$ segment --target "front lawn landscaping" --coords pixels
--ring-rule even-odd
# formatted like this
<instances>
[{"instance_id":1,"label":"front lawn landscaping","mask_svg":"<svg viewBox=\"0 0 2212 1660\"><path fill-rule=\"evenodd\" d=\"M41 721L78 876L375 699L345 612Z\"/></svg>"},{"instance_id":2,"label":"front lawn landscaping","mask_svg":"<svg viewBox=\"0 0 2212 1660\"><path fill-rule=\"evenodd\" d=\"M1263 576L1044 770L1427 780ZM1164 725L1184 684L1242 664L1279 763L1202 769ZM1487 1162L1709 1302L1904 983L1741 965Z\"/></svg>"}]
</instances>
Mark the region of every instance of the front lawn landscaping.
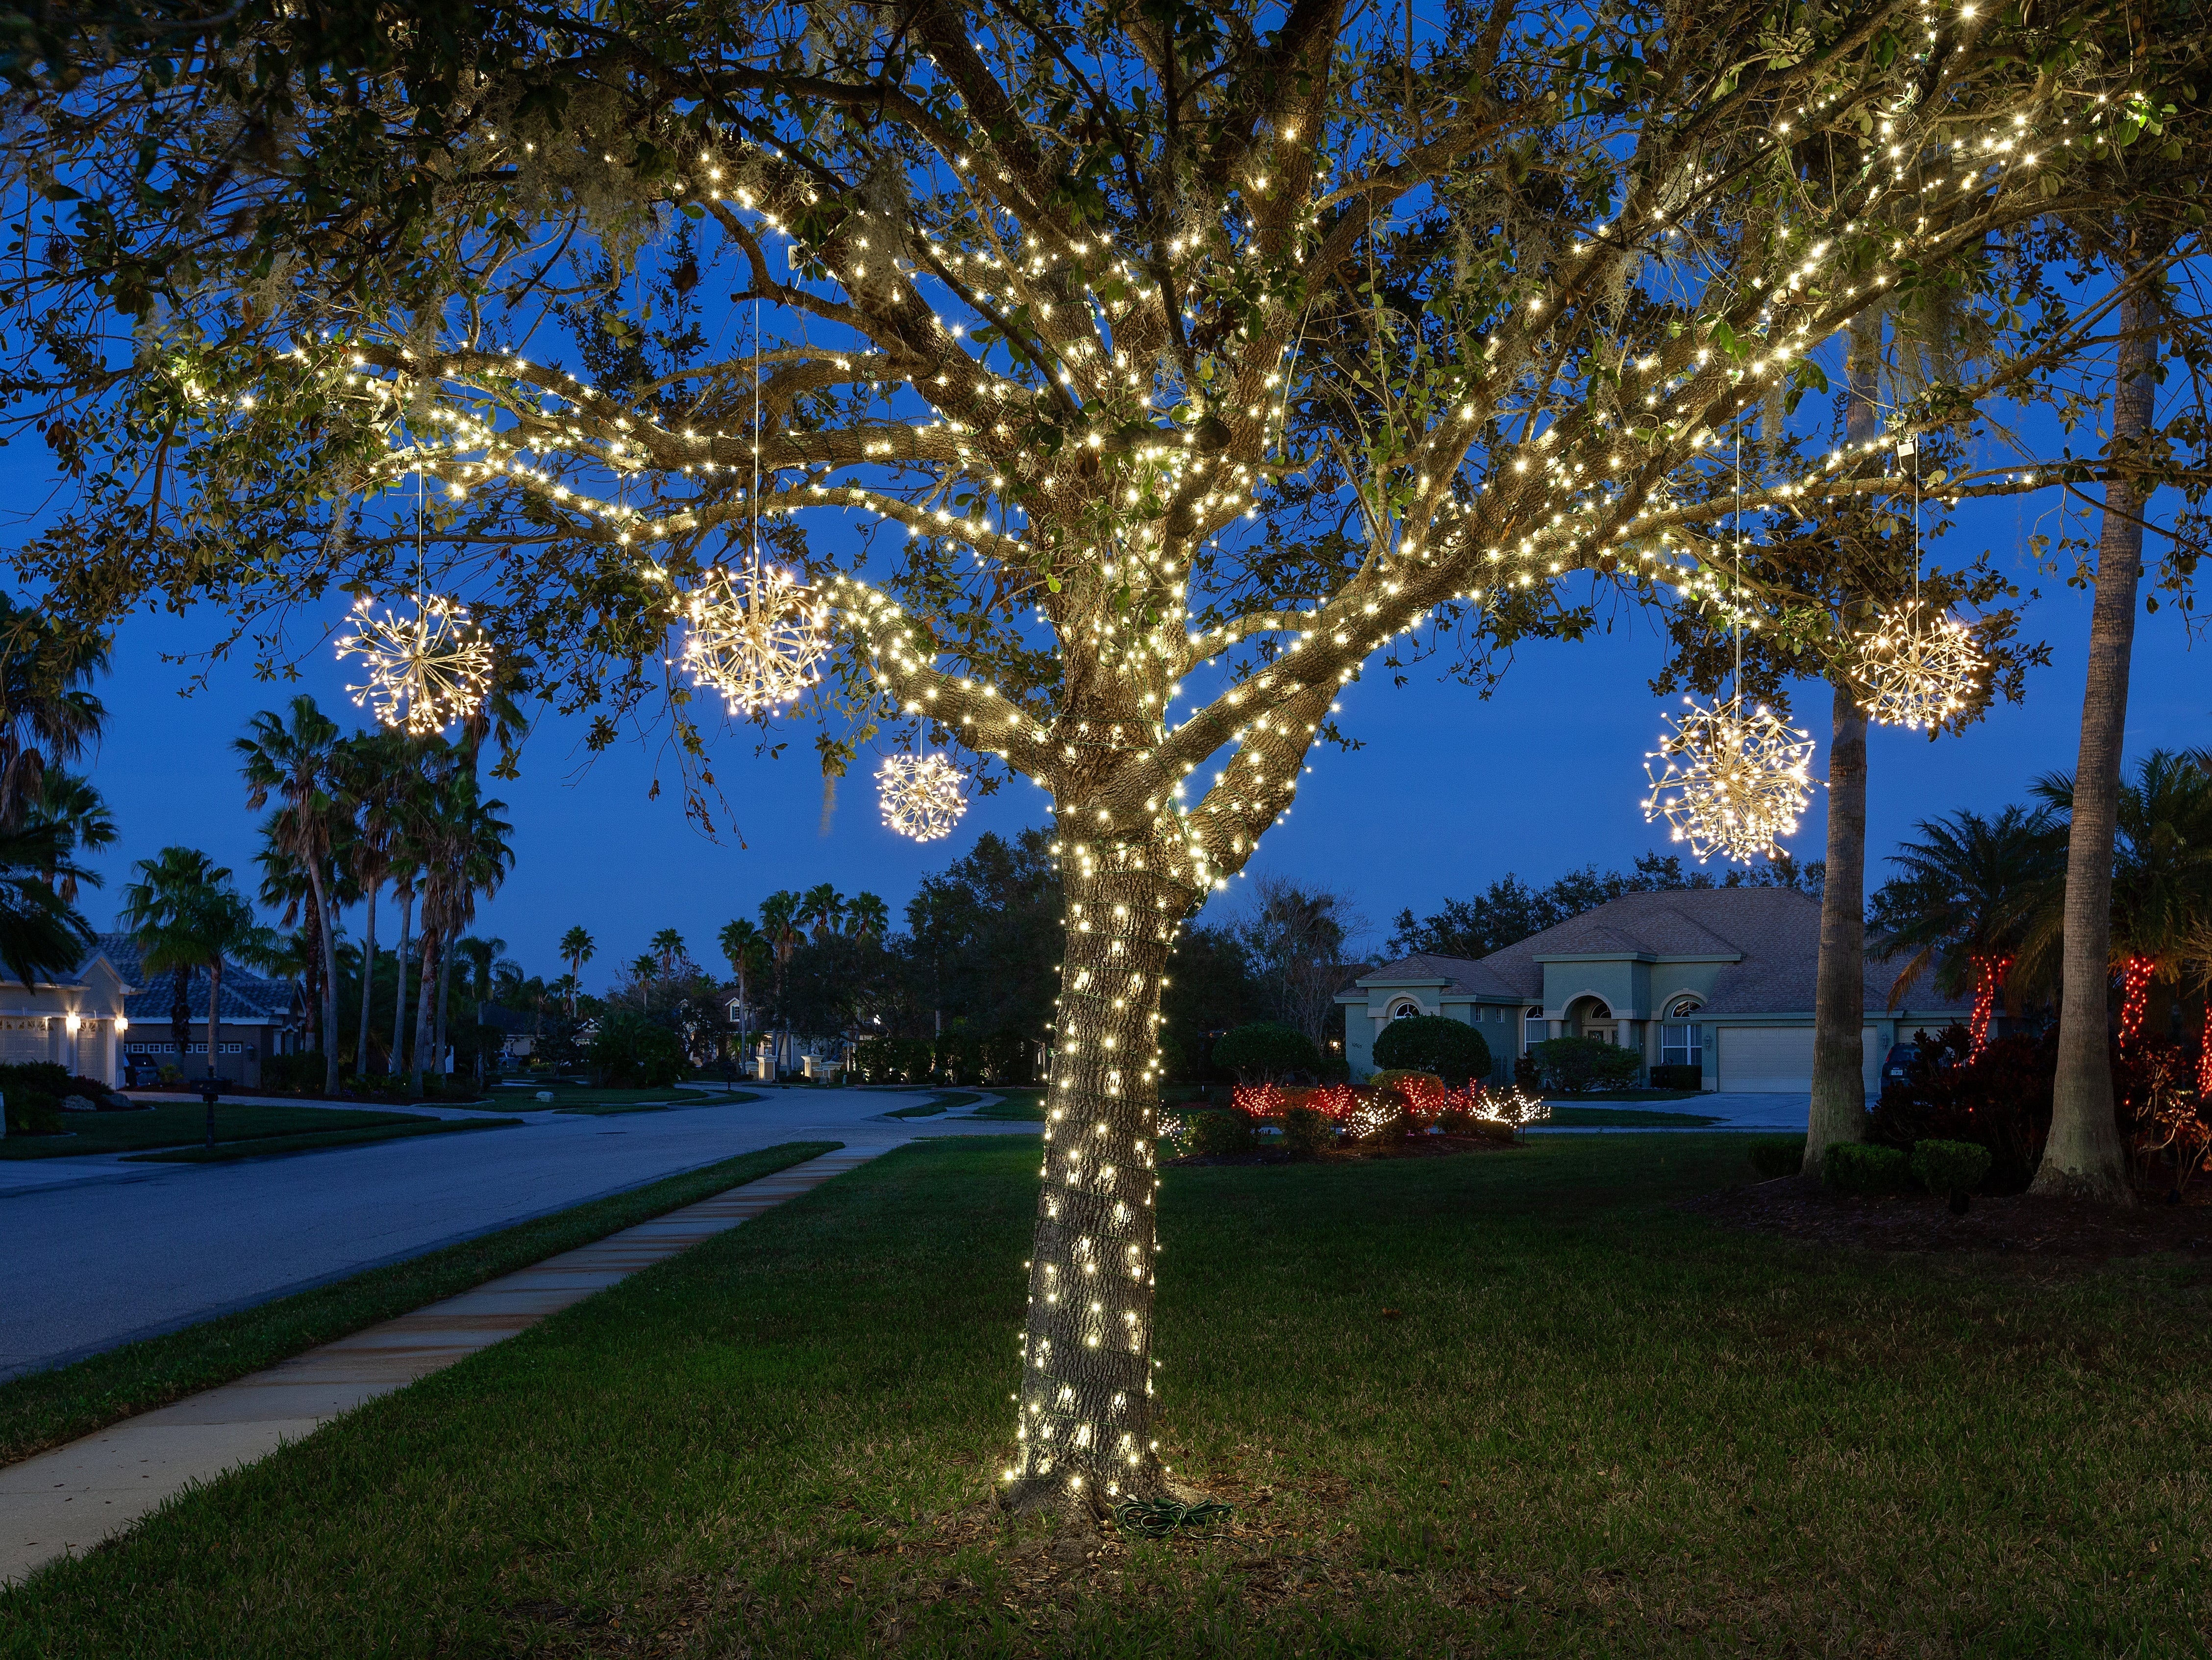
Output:
<instances>
[{"instance_id":1,"label":"front lawn landscaping","mask_svg":"<svg viewBox=\"0 0 2212 1660\"><path fill-rule=\"evenodd\" d=\"M988 1499L1011 1432L1013 1342L1037 1189L1034 1146L955 1139L905 1147L173 1504L131 1536L0 1596L10 1651L44 1657L561 1655L2203 1654L2211 1622L2212 1292L2195 1257L2166 1251L2101 1264L1808 1247L1717 1224L1683 1203L1747 1175L1741 1136L1557 1138L1485 1156L1164 1172L1160 1436L1176 1471L1237 1507L1213 1529L1158 1542L1001 1522Z\"/></svg>"},{"instance_id":2,"label":"front lawn landscaping","mask_svg":"<svg viewBox=\"0 0 2212 1660\"><path fill-rule=\"evenodd\" d=\"M235 1313L0 1384L0 1465L18 1461L120 1420L240 1377L313 1347L670 1211L842 1147L842 1141L788 1143L722 1161Z\"/></svg>"},{"instance_id":3,"label":"front lawn landscaping","mask_svg":"<svg viewBox=\"0 0 2212 1660\"><path fill-rule=\"evenodd\" d=\"M64 1116L63 1135L0 1137L0 1158L21 1159L136 1152L145 1149L202 1144L205 1134L206 1107L196 1100L189 1104L164 1104L137 1112L70 1113ZM221 1104L215 1109L217 1146L276 1137L309 1136L396 1127L438 1127L444 1122L416 1113L253 1104Z\"/></svg>"}]
</instances>

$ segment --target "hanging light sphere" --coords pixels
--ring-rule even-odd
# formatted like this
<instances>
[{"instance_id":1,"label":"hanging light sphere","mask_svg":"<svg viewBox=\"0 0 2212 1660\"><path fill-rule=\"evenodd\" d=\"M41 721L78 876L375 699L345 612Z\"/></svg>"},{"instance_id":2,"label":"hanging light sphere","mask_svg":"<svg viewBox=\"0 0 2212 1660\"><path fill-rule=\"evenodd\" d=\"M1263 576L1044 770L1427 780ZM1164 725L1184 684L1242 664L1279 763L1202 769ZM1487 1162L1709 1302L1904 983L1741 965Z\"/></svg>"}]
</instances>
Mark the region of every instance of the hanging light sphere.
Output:
<instances>
[{"instance_id":1,"label":"hanging light sphere","mask_svg":"<svg viewBox=\"0 0 2212 1660\"><path fill-rule=\"evenodd\" d=\"M489 687L494 656L488 636L472 623L465 606L435 595L416 597L409 613L393 612L363 597L353 606L349 629L336 642L339 657L359 657L366 672L365 684L346 687L356 706L368 708L380 725L419 736L433 734L476 713Z\"/></svg>"},{"instance_id":2,"label":"hanging light sphere","mask_svg":"<svg viewBox=\"0 0 2212 1660\"><path fill-rule=\"evenodd\" d=\"M939 752L923 756L896 755L886 757L878 770L879 800L884 823L896 833L925 842L947 836L965 812L963 774Z\"/></svg>"},{"instance_id":3,"label":"hanging light sphere","mask_svg":"<svg viewBox=\"0 0 2212 1660\"><path fill-rule=\"evenodd\" d=\"M714 569L687 600L688 630L683 660L695 684L720 691L732 713L775 712L794 701L820 678L820 663L830 649L826 611L788 571L763 564L745 572Z\"/></svg>"},{"instance_id":4,"label":"hanging light sphere","mask_svg":"<svg viewBox=\"0 0 2212 1660\"><path fill-rule=\"evenodd\" d=\"M1643 803L1647 821L1667 820L1674 841L1686 842L1701 862L1716 852L1742 862L1776 855L1779 839L1795 832L1813 787L1807 769L1815 745L1808 733L1790 727L1762 704L1746 713L1739 701L1707 709L1686 698L1689 711L1679 718L1666 717L1661 750L1647 758L1646 770L1652 789ZM1662 769L1653 771L1653 760L1663 761Z\"/></svg>"},{"instance_id":5,"label":"hanging light sphere","mask_svg":"<svg viewBox=\"0 0 2212 1660\"><path fill-rule=\"evenodd\" d=\"M1968 627L1915 599L1878 612L1875 628L1859 640L1848 673L1854 694L1870 721L1917 730L1931 730L1969 706L1981 690L1988 666Z\"/></svg>"}]
</instances>

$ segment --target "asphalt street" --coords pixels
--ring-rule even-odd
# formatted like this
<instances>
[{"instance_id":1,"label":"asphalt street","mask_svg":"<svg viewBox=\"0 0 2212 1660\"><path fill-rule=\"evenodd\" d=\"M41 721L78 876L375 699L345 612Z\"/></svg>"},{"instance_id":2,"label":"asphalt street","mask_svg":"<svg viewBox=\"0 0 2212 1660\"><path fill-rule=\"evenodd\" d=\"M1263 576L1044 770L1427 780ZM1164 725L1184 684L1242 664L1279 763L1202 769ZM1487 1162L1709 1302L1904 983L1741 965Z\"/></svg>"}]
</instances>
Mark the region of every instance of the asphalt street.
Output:
<instances>
[{"instance_id":1,"label":"asphalt street","mask_svg":"<svg viewBox=\"0 0 2212 1660\"><path fill-rule=\"evenodd\" d=\"M114 1158L24 1161L0 1165L0 1255L10 1281L0 1316L0 1378L52 1365L764 1146L801 1140L831 1140L881 1148L922 1135L1036 1132L1035 1125L948 1116L888 1121L882 1115L927 1096L839 1090L769 1090L759 1102L598 1116L541 1111L520 1128L403 1140L337 1151L216 1164L129 1164Z\"/></svg>"}]
</instances>

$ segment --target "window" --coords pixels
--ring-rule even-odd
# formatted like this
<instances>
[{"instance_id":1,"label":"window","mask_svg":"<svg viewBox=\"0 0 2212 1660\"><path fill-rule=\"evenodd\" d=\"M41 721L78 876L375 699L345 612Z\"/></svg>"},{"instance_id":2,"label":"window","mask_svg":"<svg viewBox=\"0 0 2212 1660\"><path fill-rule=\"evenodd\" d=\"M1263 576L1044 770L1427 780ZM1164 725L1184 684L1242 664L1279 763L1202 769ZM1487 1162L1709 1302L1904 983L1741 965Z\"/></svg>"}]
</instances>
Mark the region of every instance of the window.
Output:
<instances>
[{"instance_id":1,"label":"window","mask_svg":"<svg viewBox=\"0 0 2212 1660\"><path fill-rule=\"evenodd\" d=\"M1697 997L1686 996L1675 999L1668 1007L1661 1035L1661 1064L1702 1066L1702 1027L1691 1022L1702 1006Z\"/></svg>"},{"instance_id":2,"label":"window","mask_svg":"<svg viewBox=\"0 0 2212 1660\"><path fill-rule=\"evenodd\" d=\"M1531 1045L1547 1040L1548 1035L1548 1025L1540 1008L1531 1008L1525 1017L1527 1044Z\"/></svg>"},{"instance_id":3,"label":"window","mask_svg":"<svg viewBox=\"0 0 2212 1660\"><path fill-rule=\"evenodd\" d=\"M1394 1020L1419 1015L1421 1012L1418 1003L1409 999L1401 1000L1392 1006L1389 1017Z\"/></svg>"}]
</instances>

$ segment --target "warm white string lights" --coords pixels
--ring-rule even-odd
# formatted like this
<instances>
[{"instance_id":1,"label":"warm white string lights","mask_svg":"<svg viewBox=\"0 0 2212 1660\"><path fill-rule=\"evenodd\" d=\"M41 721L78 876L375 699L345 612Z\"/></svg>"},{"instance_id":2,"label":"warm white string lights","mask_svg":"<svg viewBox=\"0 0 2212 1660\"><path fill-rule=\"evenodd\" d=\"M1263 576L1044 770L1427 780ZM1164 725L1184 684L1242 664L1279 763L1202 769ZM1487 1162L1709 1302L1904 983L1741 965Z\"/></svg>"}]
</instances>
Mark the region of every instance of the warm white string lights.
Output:
<instances>
[{"instance_id":1,"label":"warm white string lights","mask_svg":"<svg viewBox=\"0 0 2212 1660\"><path fill-rule=\"evenodd\" d=\"M1966 625L1923 602L1921 597L1920 494L1917 438L1909 436L1897 445L1897 453L1913 461L1913 593L1909 600L1878 611L1875 628L1860 640L1849 671L1856 697L1871 721L1916 730L1933 730L1969 707L1980 689L1989 665Z\"/></svg>"},{"instance_id":2,"label":"warm white string lights","mask_svg":"<svg viewBox=\"0 0 2212 1660\"><path fill-rule=\"evenodd\" d=\"M1792 727L1762 703L1746 712L1741 696L1741 611L1740 600L1733 608L1735 660L1729 699L1709 709L1686 696L1686 714L1662 719L1668 728L1657 751L1647 754L1645 769L1651 788L1642 803L1647 821L1667 820L1672 840L1686 843L1701 863L1717 852L1743 862L1775 856L1780 838L1794 833L1811 792L1808 766L1814 745L1808 732ZM1739 586L1742 549L1741 441L1738 437L1735 478L1736 509L1732 532Z\"/></svg>"},{"instance_id":3,"label":"warm white string lights","mask_svg":"<svg viewBox=\"0 0 2212 1660\"><path fill-rule=\"evenodd\" d=\"M350 615L350 629L337 641L338 655L359 657L367 676L364 684L347 686L356 705L368 708L380 725L420 736L434 733L474 714L489 687L494 660L488 637L472 623L465 607L437 596L417 594L408 615L380 608L366 596L356 602Z\"/></svg>"},{"instance_id":4,"label":"warm white string lights","mask_svg":"<svg viewBox=\"0 0 2212 1660\"><path fill-rule=\"evenodd\" d=\"M879 803L885 824L896 832L923 843L949 836L966 810L963 773L939 751L922 756L895 755L886 757L878 770Z\"/></svg>"},{"instance_id":5,"label":"warm white string lights","mask_svg":"<svg viewBox=\"0 0 2212 1660\"><path fill-rule=\"evenodd\" d=\"M696 684L720 691L732 712L749 714L781 711L817 683L830 646L826 608L813 600L808 589L784 569L757 562L742 573L714 569L686 600L688 627L682 660Z\"/></svg>"}]
</instances>

